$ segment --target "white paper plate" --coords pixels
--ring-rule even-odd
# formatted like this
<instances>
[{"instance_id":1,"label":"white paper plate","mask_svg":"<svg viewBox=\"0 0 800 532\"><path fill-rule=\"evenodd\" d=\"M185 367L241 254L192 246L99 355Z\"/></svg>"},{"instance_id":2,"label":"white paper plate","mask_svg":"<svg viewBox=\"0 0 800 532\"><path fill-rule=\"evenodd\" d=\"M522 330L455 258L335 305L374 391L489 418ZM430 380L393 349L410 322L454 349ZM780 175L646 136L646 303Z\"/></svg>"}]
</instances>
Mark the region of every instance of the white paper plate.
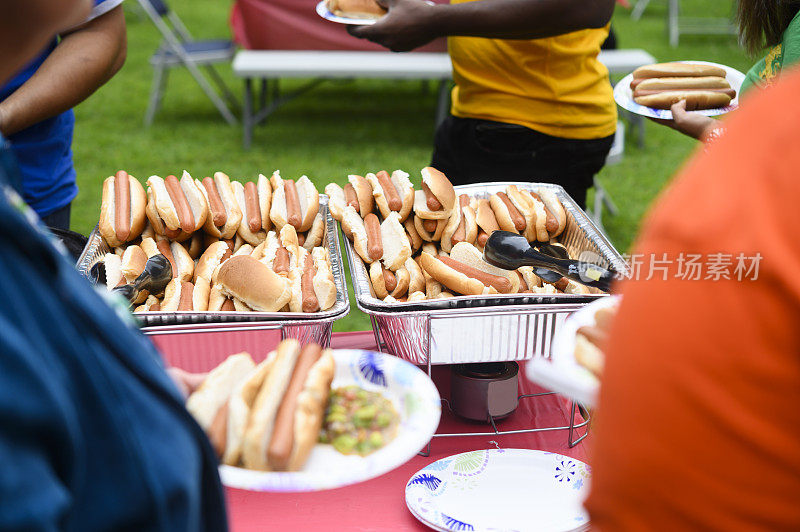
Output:
<instances>
[{"instance_id":1,"label":"white paper plate","mask_svg":"<svg viewBox=\"0 0 800 532\"><path fill-rule=\"evenodd\" d=\"M362 19L343 17L333 14L328 8L325 0L321 0L316 6L316 11L319 16L327 20L338 23L356 25L372 25L378 20L374 19Z\"/></svg>"},{"instance_id":2,"label":"white paper plate","mask_svg":"<svg viewBox=\"0 0 800 532\"><path fill-rule=\"evenodd\" d=\"M468 452L441 459L422 469L412 476L405 488L406 504L414 516L429 527L442 531L519 531L562 532L585 529L588 525L588 515L582 505L589 490L590 468L583 462L561 455L542 451L522 449L493 449Z\"/></svg>"},{"instance_id":3,"label":"white paper plate","mask_svg":"<svg viewBox=\"0 0 800 532\"><path fill-rule=\"evenodd\" d=\"M640 115L652 118L667 119L672 119L672 112L669 110L664 110L652 108L640 105L633 100L633 92L630 88L630 84L633 78L632 72L614 86L614 98L618 105L627 110ZM705 116L716 116L725 114L737 108L739 100L739 94L742 84L745 79L745 74L737 70L727 66L715 63L702 61L682 61L680 63L712 65L725 69L727 74L726 77L732 88L736 90L736 97L732 100L730 105L726 107L715 109L692 111L694 113L698 113Z\"/></svg>"},{"instance_id":4,"label":"white paper plate","mask_svg":"<svg viewBox=\"0 0 800 532\"><path fill-rule=\"evenodd\" d=\"M222 465L219 470L223 484L230 487L256 491L279 492L301 492L331 489L367 480L391 471L415 456L425 446L437 429L441 412L440 396L435 386L426 373L410 363L386 354L360 350L333 350L336 367L332 388L354 384L367 390L379 392L392 401L401 418L396 437L384 447L365 457L339 454L330 444L317 444L302 471L294 472L263 472Z\"/></svg>"},{"instance_id":5,"label":"white paper plate","mask_svg":"<svg viewBox=\"0 0 800 532\"><path fill-rule=\"evenodd\" d=\"M546 388L575 400L588 407L595 406L600 383L594 375L575 360L574 354L577 329L581 327L594 324L594 315L597 310L618 305L621 296L608 296L597 300L568 316L553 338L551 345L551 355L549 359L542 357L535 357L526 364L526 375L528 379Z\"/></svg>"}]
</instances>

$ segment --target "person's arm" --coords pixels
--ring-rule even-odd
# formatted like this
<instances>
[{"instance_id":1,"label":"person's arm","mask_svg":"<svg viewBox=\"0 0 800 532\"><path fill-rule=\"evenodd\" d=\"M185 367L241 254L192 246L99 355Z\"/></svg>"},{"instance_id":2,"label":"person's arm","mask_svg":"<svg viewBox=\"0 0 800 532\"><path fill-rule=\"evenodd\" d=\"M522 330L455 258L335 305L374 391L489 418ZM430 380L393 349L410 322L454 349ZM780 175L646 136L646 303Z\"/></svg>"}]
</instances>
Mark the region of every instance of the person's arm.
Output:
<instances>
[{"instance_id":1,"label":"person's arm","mask_svg":"<svg viewBox=\"0 0 800 532\"><path fill-rule=\"evenodd\" d=\"M0 133L8 136L74 107L88 97L111 78L123 65L126 55L126 31L123 9L121 5L63 35L61 41L32 77L0 104Z\"/></svg>"},{"instance_id":2,"label":"person's arm","mask_svg":"<svg viewBox=\"0 0 800 532\"><path fill-rule=\"evenodd\" d=\"M615 0L486 0L452 4L441 4L431 5L423 0L379 0L390 12L373 25L349 27L348 31L354 36L370 40L396 51L407 51L423 45L437 37L448 36L466 36L508 39L534 39L564 34L583 29L604 27L613 15Z\"/></svg>"},{"instance_id":3,"label":"person's arm","mask_svg":"<svg viewBox=\"0 0 800 532\"><path fill-rule=\"evenodd\" d=\"M712 118L693 112L686 111L686 101L682 100L670 107L674 119L650 119L655 122L671 128L695 139L703 141L716 129L720 127L718 121Z\"/></svg>"}]
</instances>

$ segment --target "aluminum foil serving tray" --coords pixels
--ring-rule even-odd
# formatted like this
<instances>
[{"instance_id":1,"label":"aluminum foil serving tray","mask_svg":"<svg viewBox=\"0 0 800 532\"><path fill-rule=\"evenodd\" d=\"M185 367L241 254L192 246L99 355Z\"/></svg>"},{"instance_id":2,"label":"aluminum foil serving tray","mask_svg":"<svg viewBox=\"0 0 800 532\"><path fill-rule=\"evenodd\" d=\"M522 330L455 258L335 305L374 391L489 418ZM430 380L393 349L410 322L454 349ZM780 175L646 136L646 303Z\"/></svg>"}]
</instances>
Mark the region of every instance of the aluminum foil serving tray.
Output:
<instances>
[{"instance_id":1,"label":"aluminum foil serving tray","mask_svg":"<svg viewBox=\"0 0 800 532\"><path fill-rule=\"evenodd\" d=\"M349 240L345 239L345 248L352 276L357 306L370 316L377 341L382 341L387 351L416 364L446 364L530 359L535 355L549 353L550 339L568 314L605 295L599 291L586 295L561 294L547 295L523 294L498 294L487 296L466 296L412 303L386 303L375 297L366 268ZM626 273L628 268L621 256L586 214L560 186L551 184L501 182L497 183L456 186L456 193L486 199L493 193L503 191L510 183L529 190L542 187L553 190L564 206L567 217L566 229L556 240L565 246L572 257Z\"/></svg>"},{"instance_id":2,"label":"aluminum foil serving tray","mask_svg":"<svg viewBox=\"0 0 800 532\"><path fill-rule=\"evenodd\" d=\"M313 331L307 331L300 336L314 333L313 337L326 344L329 339L333 321L343 318L349 311L349 299L345 279L341 248L336 224L329 212L327 196L320 194L320 209L325 221L325 230L322 245L328 247L332 270L337 291L336 303L328 310L316 313L276 312L154 312L135 314L143 327L182 326L194 325L205 328L207 324L227 324L232 325L236 323L269 321L283 323L273 323L269 328L285 326L298 327L317 326ZM111 251L100 235L97 226L90 235L87 244L78 260L77 267L81 274L88 277L88 273L93 265L102 259L103 255ZM182 327L178 327L179 330L186 330Z\"/></svg>"}]
</instances>

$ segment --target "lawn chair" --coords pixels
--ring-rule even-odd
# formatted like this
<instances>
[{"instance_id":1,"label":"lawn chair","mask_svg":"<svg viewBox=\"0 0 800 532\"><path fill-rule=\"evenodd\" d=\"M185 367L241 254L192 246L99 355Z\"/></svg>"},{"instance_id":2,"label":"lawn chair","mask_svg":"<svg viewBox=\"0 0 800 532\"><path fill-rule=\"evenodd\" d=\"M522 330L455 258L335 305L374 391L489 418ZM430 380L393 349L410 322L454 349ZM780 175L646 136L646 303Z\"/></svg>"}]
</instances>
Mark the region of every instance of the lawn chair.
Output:
<instances>
[{"instance_id":1,"label":"lawn chair","mask_svg":"<svg viewBox=\"0 0 800 532\"><path fill-rule=\"evenodd\" d=\"M163 38L160 46L149 61L154 69L154 78L147 111L145 117L145 124L150 125L160 105L165 88L169 69L176 67L186 67L208 97L229 124L236 124L237 120L228 105L235 109L239 106L235 98L213 66L213 64L231 61L235 52L235 44L229 40L194 40L177 15L169 9L164 0L138 0L139 4L161 33ZM218 87L228 104L219 96L199 67L203 67L211 79Z\"/></svg>"}]
</instances>

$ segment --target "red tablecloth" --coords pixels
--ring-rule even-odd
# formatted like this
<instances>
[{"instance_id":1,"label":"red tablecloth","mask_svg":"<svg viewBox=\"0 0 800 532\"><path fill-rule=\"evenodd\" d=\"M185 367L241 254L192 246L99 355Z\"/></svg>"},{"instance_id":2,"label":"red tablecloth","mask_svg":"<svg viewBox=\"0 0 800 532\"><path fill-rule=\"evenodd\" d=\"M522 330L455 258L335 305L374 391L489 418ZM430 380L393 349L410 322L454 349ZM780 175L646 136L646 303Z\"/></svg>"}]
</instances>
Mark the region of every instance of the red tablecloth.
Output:
<instances>
[{"instance_id":1,"label":"red tablecloth","mask_svg":"<svg viewBox=\"0 0 800 532\"><path fill-rule=\"evenodd\" d=\"M268 50L332 50L387 51L383 47L365 40L355 38L347 33L345 25L328 21L317 15L315 7L320 0L237 0L233 7L230 20L235 42L247 49ZM420 52L446 52L446 41L442 38L416 50ZM445 4L448 0L435 0Z\"/></svg>"},{"instance_id":2,"label":"red tablecloth","mask_svg":"<svg viewBox=\"0 0 800 532\"><path fill-rule=\"evenodd\" d=\"M233 489L226 490L231 528L233 532L272 530L427 530L406 508L404 497L404 485L414 473L432 462L447 456L467 451L494 447L539 449L564 454L583 461L587 459L585 446L581 444L571 449L567 446L567 430L503 436L494 435L469 437L433 438L430 457L416 456L403 466L378 478L352 486L317 493L285 494L259 493ZM569 406L566 400L555 394L536 398L523 399L515 413L497 425L500 430L520 428L569 425ZM331 345L336 348L374 348L373 332L335 333ZM490 430L488 425L467 422L454 417L444 406L442 420L438 432L480 432ZM447 398L449 386L449 369L445 367L434 367L434 379L443 396ZM543 391L527 381L521 370L520 393Z\"/></svg>"}]
</instances>

